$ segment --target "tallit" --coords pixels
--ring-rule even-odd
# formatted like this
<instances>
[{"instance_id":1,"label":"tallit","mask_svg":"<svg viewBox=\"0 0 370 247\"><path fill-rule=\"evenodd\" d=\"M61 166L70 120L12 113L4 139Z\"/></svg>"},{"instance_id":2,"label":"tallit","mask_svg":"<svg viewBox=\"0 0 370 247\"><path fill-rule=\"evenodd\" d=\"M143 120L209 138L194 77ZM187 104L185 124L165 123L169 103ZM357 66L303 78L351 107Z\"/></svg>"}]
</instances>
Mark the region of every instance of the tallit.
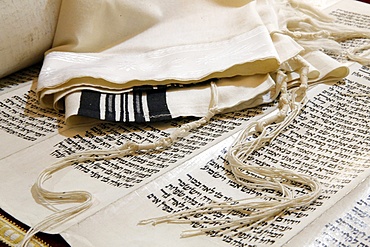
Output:
<instances>
[{"instance_id":1,"label":"tallit","mask_svg":"<svg viewBox=\"0 0 370 247\"><path fill-rule=\"evenodd\" d=\"M137 117L131 117L122 110L121 103L126 94L135 93L138 87L143 87L141 93L146 96L156 90L166 91L161 99L166 101L170 118L185 116L197 116L199 120L184 125L169 136L152 143L128 143L113 150L94 150L72 155L41 173L36 186L41 202L56 203L65 200L82 204L56 213L30 230L24 243L36 232L58 224L90 207L92 195L87 192L51 192L43 189L42 185L52 174L76 161L82 162L103 153L109 158L129 155L139 150L148 150L166 148L193 129L207 123L215 114L243 109L270 102L278 98L279 104L275 113L250 124L229 150L228 157L234 176L239 183L256 188L270 188L281 192L282 196L266 202L259 199L212 204L205 207L149 220L141 223L180 222L198 213L210 213L217 211L251 208L256 210L240 221L221 222L221 226L185 232L184 237L226 228L243 227L249 228L263 220L269 219L288 209L309 204L320 195L320 184L312 178L276 168L255 167L247 162L248 155L274 139L299 113L306 100L306 92L309 84L330 80L338 80L348 75L348 68L319 51L314 51L318 39L322 43L326 40L347 37L369 37L368 33L333 27L327 23L330 18L321 14L306 4L299 5L299 1L247 0L230 1L226 0L203 0L190 3L184 0L126 1L63 0L53 48L46 56L36 89L42 105L66 111L67 122L76 123L83 117L95 117L102 120L119 121L137 121ZM88 112L89 104L84 105L84 115L80 109L85 92L93 94L102 104L97 113ZM291 181L307 185L308 192L301 196L295 195L286 181ZM152 121L147 99L138 101L148 109L141 108L141 120ZM113 98L119 101L106 101Z\"/></svg>"}]
</instances>

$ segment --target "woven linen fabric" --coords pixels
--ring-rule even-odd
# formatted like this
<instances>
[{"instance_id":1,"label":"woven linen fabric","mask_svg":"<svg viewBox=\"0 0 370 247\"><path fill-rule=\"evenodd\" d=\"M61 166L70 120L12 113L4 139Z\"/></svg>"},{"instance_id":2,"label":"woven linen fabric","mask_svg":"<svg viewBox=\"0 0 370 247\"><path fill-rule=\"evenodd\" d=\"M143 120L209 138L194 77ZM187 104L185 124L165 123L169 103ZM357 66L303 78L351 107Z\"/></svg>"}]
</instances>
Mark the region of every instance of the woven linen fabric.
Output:
<instances>
[{"instance_id":1,"label":"woven linen fabric","mask_svg":"<svg viewBox=\"0 0 370 247\"><path fill-rule=\"evenodd\" d=\"M201 117L207 114L212 94L210 83L212 82L217 85L219 103L218 108L223 112L229 112L254 107L261 104L269 103L276 98L274 79L268 74L261 74L250 76L238 76L230 78L212 79L201 83L184 85L176 84L157 86L140 86L118 92L105 92L99 91L89 88L68 94L65 98L65 113L67 123L72 125L92 121L88 118L93 118L103 120L121 122L156 122L186 116ZM349 72L347 67L321 52L316 51L307 54L303 57L310 66L308 77L311 84L319 82L338 80L346 76ZM290 63L292 66L286 70L291 70L289 77L289 86L292 87L299 84L299 75L294 69L294 64Z\"/></svg>"},{"instance_id":2,"label":"woven linen fabric","mask_svg":"<svg viewBox=\"0 0 370 247\"><path fill-rule=\"evenodd\" d=\"M274 87L274 82L270 79L259 81L257 87L253 77L258 74L267 79L269 73L277 70L282 62L297 55L302 49L292 38L278 34L271 38L269 28L264 24L272 20L263 20L258 11L263 3L268 6L268 2L258 3L254 1L230 1L222 0L189 2L185 1L125 1L109 1L63 0L53 47L47 54L38 80L37 93L43 106L67 111L67 116L88 115L103 119L119 121L137 119L121 117L127 113L122 112L103 114L109 107L103 107L100 114L93 113L96 102L89 114L89 109L78 111L80 102L85 102L90 97L110 99L115 98L114 106L120 105L125 98L124 94L133 94L137 87L159 87L167 84L166 89L160 89L156 92L166 91L166 96L159 94L158 102L165 97L168 105L171 118L182 116L202 116L205 111L204 106L209 107L209 84L204 83L200 86L196 84L215 78L223 93L225 88L221 82L228 80L228 88L230 92L242 86L250 92L243 91L243 98L231 103L225 96L226 102L219 101L223 109L230 109L258 95L268 94ZM196 108L193 104L186 108L181 106L184 101L191 101L189 91L203 100ZM167 85L175 84L190 84L193 86L176 88ZM179 99L178 104L171 104L175 96ZM173 95L185 95L185 91L187 96L181 98ZM103 93L99 97L92 92ZM152 89L148 94L154 96ZM91 92L89 97L86 92ZM132 112L127 115L136 114Z\"/></svg>"},{"instance_id":3,"label":"woven linen fabric","mask_svg":"<svg viewBox=\"0 0 370 247\"><path fill-rule=\"evenodd\" d=\"M98 91L91 89L87 89L69 94L65 98L67 124L74 124L89 121L81 117L88 117L111 121L130 122L156 122L186 116L202 117L207 114L212 95L211 83L215 83L217 87L219 104L218 108L223 111L234 111L237 107L242 109L269 102L270 96L265 101L266 94L269 94L274 83L273 79L267 74L250 76L241 76L229 78L214 79L195 84L187 85L147 86L135 87L120 93Z\"/></svg>"},{"instance_id":4,"label":"woven linen fabric","mask_svg":"<svg viewBox=\"0 0 370 247\"><path fill-rule=\"evenodd\" d=\"M66 111L66 123L74 124L88 117L102 120L132 122L145 122L158 121L187 116L202 117L207 113L212 92L210 82L214 82L220 92L218 102L220 112L238 110L273 101L278 95L275 81L270 77L283 63L293 86L299 77L299 67L289 60L306 51L290 37L279 32L283 18L278 4L271 0L240 0L236 1L220 0L201 0L190 3L184 0L173 1L169 0L139 1L117 0L63 0L53 46L46 55L37 86L37 94L43 106ZM324 78L339 79L344 77L349 70L342 69L332 75L340 66L320 51L313 54L305 53L310 66L310 83ZM314 60L323 57L325 62L318 64Z\"/></svg>"},{"instance_id":5,"label":"woven linen fabric","mask_svg":"<svg viewBox=\"0 0 370 247\"><path fill-rule=\"evenodd\" d=\"M348 74L348 68L337 63L332 59L320 52L311 51L298 44L298 40L313 39L328 33L306 30L290 31L284 21L284 8L288 8L294 14L296 9L286 1L262 0L202 0L191 2L180 0L129 1L125 0L63 0L53 48L47 53L37 86L37 94L42 105L66 112L67 122L74 124L84 117L113 121L127 121L140 122L164 120L184 116L196 116L200 119L181 125L167 136L148 143L129 141L117 148L98 150L88 150L68 156L41 172L35 191L41 201L56 205L66 200L73 202L71 194L78 204L54 214L32 228L25 238L25 244L38 231L44 230L64 222L67 216L71 218L93 206L92 195L89 191L52 192L42 188L43 184L53 174L75 162L82 162L98 159L104 154L104 159L128 156L140 151L159 150L169 147L180 138L186 136L192 130L207 123L214 115L222 112L235 111L273 101L279 96L279 103L275 111L263 118L250 122L231 146L226 157L236 181L241 182L246 181L251 182L251 188L266 188L281 192L281 198L275 196L265 202L247 200L236 203L225 202L222 210L229 210L251 208L251 216L241 227L252 227L266 219L272 219L290 209L310 204L320 195L321 187L317 180L294 171L248 164L248 156L271 141L297 117L307 100L306 94L309 83L340 79ZM220 230L240 227L240 221L233 220L219 224ZM307 186L308 193L296 196L292 184ZM179 222L184 219L182 212L160 221ZM184 237L206 233L207 228L186 232ZM210 205L206 213L218 212L221 204ZM292 23L299 24L302 18L291 17ZM156 219L145 220L140 224L157 223ZM190 216L199 209L189 209L186 213ZM311 12L310 6L304 5L306 11Z\"/></svg>"}]
</instances>

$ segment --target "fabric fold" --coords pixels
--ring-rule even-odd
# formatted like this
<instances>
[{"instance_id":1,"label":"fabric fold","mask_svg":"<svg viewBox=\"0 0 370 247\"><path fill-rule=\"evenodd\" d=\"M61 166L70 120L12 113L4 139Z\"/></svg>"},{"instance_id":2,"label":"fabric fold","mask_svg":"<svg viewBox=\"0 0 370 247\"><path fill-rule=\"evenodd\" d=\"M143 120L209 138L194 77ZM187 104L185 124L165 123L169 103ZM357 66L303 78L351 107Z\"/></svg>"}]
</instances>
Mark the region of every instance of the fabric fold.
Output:
<instances>
[{"instance_id":1,"label":"fabric fold","mask_svg":"<svg viewBox=\"0 0 370 247\"><path fill-rule=\"evenodd\" d=\"M119 147L105 150L90 150L74 154L55 163L52 168L43 171L34 187L40 201L46 204L59 204L70 195L80 198L81 191L62 193L49 191L42 188L44 182L56 172L75 162L84 162L104 158L124 157L141 151L160 150L167 148L194 129L208 123L215 114L241 110L277 100L277 109L270 114L249 122L228 152L227 159L232 169L232 174L238 183L256 189L267 188L275 190L279 195L264 202L265 198L247 198L243 201L215 203L206 206L206 213L203 208L186 210L180 213L152 219L141 223L180 222L199 213L211 214L225 210L243 210L251 208L251 213L242 219L222 222L216 228L212 226L188 232L183 236L191 236L217 230L242 228L248 230L287 211L312 203L320 194L321 188L316 179L288 170L249 164L249 155L273 140L296 118L307 101L306 93L310 84L331 80L340 80L348 74L348 69L320 51L312 51L309 44L326 35L332 30L311 29L311 25L300 25L303 20L314 24L313 18L321 18L308 4L297 5L297 1L252 0L200 0L189 3L185 0L122 1L63 0L53 48L47 54L38 80L37 94L42 105L65 111L67 123L77 124L87 118L108 121L131 122L145 122L160 121L180 117L194 116L199 118L177 128L167 136L149 143L137 143L130 141ZM91 207L90 200L93 196L87 192L82 197L81 204L59 211L31 229L25 238L24 244L38 231L60 225ZM296 194L292 184L298 184L306 189L306 193ZM328 27L320 23L328 20L323 18L317 27Z\"/></svg>"},{"instance_id":2,"label":"fabric fold","mask_svg":"<svg viewBox=\"0 0 370 247\"><path fill-rule=\"evenodd\" d=\"M185 1L154 1L149 4L141 1L104 1L99 4L89 1L79 0L77 1L63 1L53 48L47 53L37 87L37 93L42 105L60 110L65 107L60 102L65 96L81 87L91 86L98 90L122 90L144 85L156 86L174 83L191 84L214 78L226 78L268 73L277 70L282 62L269 33L257 11L255 1L240 1L236 4L229 1L199 1L189 4ZM292 49L292 54L296 54L302 49L296 44L296 49ZM84 8L89 9L94 15L90 18Z\"/></svg>"}]
</instances>

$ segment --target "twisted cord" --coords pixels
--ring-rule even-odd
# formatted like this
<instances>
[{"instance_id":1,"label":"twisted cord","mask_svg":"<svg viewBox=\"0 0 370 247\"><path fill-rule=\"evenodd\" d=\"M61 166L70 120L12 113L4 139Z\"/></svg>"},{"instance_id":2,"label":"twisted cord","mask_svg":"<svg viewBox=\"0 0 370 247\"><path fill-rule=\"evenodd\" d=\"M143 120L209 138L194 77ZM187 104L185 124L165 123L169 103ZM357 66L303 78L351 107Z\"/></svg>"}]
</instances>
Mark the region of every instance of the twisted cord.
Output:
<instances>
[{"instance_id":1,"label":"twisted cord","mask_svg":"<svg viewBox=\"0 0 370 247\"><path fill-rule=\"evenodd\" d=\"M258 189L271 189L281 193L281 196L271 196L248 198L233 201L212 203L201 207L187 210L161 217L154 218L141 221L139 224L180 223L189 223L194 222L203 223L218 224L214 226L184 231L181 236L184 237L189 237L212 232L221 232L226 233L237 229L241 230L249 230L256 226L263 221L269 220L281 215L284 211L310 204L319 197L321 190L321 186L318 181L308 176L296 173L296 172L275 167L261 167L252 165L248 163L248 159L251 154L273 140L299 113L303 104L306 102L307 81L308 65L298 56L296 60L301 64L300 77L301 82L299 88L289 92L287 89L287 76L280 70L277 75L277 84L280 89L280 97L278 107L278 112L266 118L252 122L240 133L227 153L227 159L235 179L240 184L249 188ZM233 211L237 211L246 215L238 219L232 218L224 219L204 220L192 217L201 214L212 214L216 212L227 213ZM308 188L309 192L301 196L295 195L295 189L289 182L299 183ZM254 140L250 137L258 135ZM272 127L272 130L267 130L267 127Z\"/></svg>"},{"instance_id":2,"label":"twisted cord","mask_svg":"<svg viewBox=\"0 0 370 247\"><path fill-rule=\"evenodd\" d=\"M126 142L124 145L106 150L90 150L70 155L55 163L41 172L34 187L38 198L45 206L53 210L55 212L28 230L20 245L22 247L27 246L31 239L37 232L44 231L48 229L52 229L65 222L74 218L78 215L90 208L93 204L93 198L92 194L86 191L79 191L57 192L47 190L42 187L47 180L51 179L53 174L75 163L81 163L89 160L112 159L112 158L128 156L140 151L144 151L160 149L164 149L169 147L180 138L184 137L189 134L190 130L197 128L207 123L213 116L219 112L218 106L218 91L215 82L211 82L211 97L209 111L205 116L196 121L185 124L171 133L169 137L164 137L152 143L144 143L140 144L132 142ZM66 209L60 210L53 205L61 203L77 203L77 205Z\"/></svg>"}]
</instances>

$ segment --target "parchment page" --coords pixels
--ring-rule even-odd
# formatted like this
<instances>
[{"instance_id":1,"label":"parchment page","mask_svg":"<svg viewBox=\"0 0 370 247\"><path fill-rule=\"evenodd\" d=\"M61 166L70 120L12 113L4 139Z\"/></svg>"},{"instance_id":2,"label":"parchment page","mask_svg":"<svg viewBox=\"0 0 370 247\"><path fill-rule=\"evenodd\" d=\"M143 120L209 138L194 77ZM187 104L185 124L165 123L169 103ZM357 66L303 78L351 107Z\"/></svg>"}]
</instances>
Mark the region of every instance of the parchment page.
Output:
<instances>
[{"instance_id":1,"label":"parchment page","mask_svg":"<svg viewBox=\"0 0 370 247\"><path fill-rule=\"evenodd\" d=\"M214 200L228 200L232 197L243 195L254 196L259 192L238 186L228 176L224 158L226 149L232 142L232 137L193 159L145 187L123 198L79 224L65 231L63 235L68 241L85 246L103 246L108 243L114 246L147 246L278 246L282 245L293 246L311 245L316 246L347 244L368 244L367 229L368 202L365 182L361 182L369 177L369 104L368 97L356 97L355 94L369 95L369 79L368 68L357 65L352 66L352 73L344 83L315 93L302 114L288 130L279 137L274 144L259 152L254 160L258 164L267 164L278 160L281 166L314 176L322 182L324 189L322 196L311 206L275 219L269 228L245 233L235 233L231 236L226 235L217 237L203 236L187 239L179 238L180 230L193 228L189 225L176 225L136 226L140 220L173 212L189 207L195 207ZM361 17L356 19L358 23L367 23L368 7L362 3L350 1L343 1L327 10L334 15L345 11ZM345 42L343 46L348 47L363 44L364 40L354 42ZM343 15L342 22L352 24L351 14ZM104 225L104 227L91 228L92 225ZM319 220L307 225L320 215ZM297 236L290 242L286 243L292 236ZM213 217L225 217L220 214ZM339 210L346 213L340 215ZM200 227L196 223L192 227ZM343 200L348 205L342 205ZM353 204L349 203L353 199Z\"/></svg>"},{"instance_id":2,"label":"parchment page","mask_svg":"<svg viewBox=\"0 0 370 247\"><path fill-rule=\"evenodd\" d=\"M296 235L316 218L323 214L370 175L370 161L369 98L353 96L359 93L366 94L370 93L370 81L366 77L368 69L357 64L351 67L352 73L344 82L340 82L333 86L321 86L311 93L311 100L299 116L274 142L255 153L249 161L258 166L278 166L315 177L323 184L322 195L312 205L287 212L277 217L265 227L261 226L251 231L235 231L225 234L202 236L186 239L180 238L181 230L206 226L198 223L179 225L175 225L137 226L140 220L173 213L189 208L198 207L214 201L225 201L242 198L274 194L269 190L258 191L239 185L234 181L225 158L225 154L235 136L229 138L150 183L146 186L126 196L87 219L65 231L62 235L75 246L121 246L128 245L143 246L147 245L156 246L280 246ZM228 214L217 213L213 215L199 215L200 219L214 219L227 218ZM298 189L297 194L305 192Z\"/></svg>"},{"instance_id":3,"label":"parchment page","mask_svg":"<svg viewBox=\"0 0 370 247\"><path fill-rule=\"evenodd\" d=\"M36 80L40 69L40 65L36 65L16 73L0 79L0 136L1 140L0 145L0 159L15 153L25 148L35 144L57 134L61 130L67 128L64 123L63 116L52 110L43 108L38 105L34 89L34 84Z\"/></svg>"},{"instance_id":4,"label":"parchment page","mask_svg":"<svg viewBox=\"0 0 370 247\"><path fill-rule=\"evenodd\" d=\"M138 143L152 142L162 137L167 137L172 130L187 122L196 120L191 118L180 121L172 121L156 124L126 124L94 122L88 125L69 127L64 124L63 114L58 114L53 110L41 108L38 103L33 86L33 81L22 83L13 83L8 82L9 86L0 96L0 136L1 140L0 167L0 178L2 185L0 189L0 207L26 224L34 225L52 212L38 202L33 189L33 185L41 171L50 166L56 161L73 153L88 150L118 148L127 141L133 141ZM144 185L156 177L172 169L183 162L236 132L251 117L258 116L270 107L266 106L245 111L216 117L208 124L194 131L189 135L165 150L149 153L143 153L124 158L119 158L97 162L87 162L80 164L76 164L59 173L45 185L51 190L61 191L81 189L93 193L95 200L93 208L86 213L81 215L74 220L60 227L59 231L85 218L130 192ZM17 80L23 80L20 75Z\"/></svg>"},{"instance_id":5,"label":"parchment page","mask_svg":"<svg viewBox=\"0 0 370 247\"><path fill-rule=\"evenodd\" d=\"M286 246L299 246L302 242L307 246L370 246L370 176L366 180L361 183L352 191L335 204L331 209L327 211L320 217L314 221L299 234L292 239Z\"/></svg>"},{"instance_id":6,"label":"parchment page","mask_svg":"<svg viewBox=\"0 0 370 247\"><path fill-rule=\"evenodd\" d=\"M187 239L180 239L181 230L200 226L182 225L136 226L140 220L166 214L189 207L195 207L214 200L228 200L270 192L266 191L259 192L237 185L228 172L225 152L232 142L235 133L244 127L250 118L270 110L266 107L216 117L207 125L195 131L169 149L161 152L136 155L131 157L85 164L77 164L63 171L47 183L47 188L53 190L88 190L96 196L93 209L54 231L64 230L63 236L74 246L119 246L126 246L130 244L136 246L198 246L213 245L227 246L282 245L316 218L328 210L369 175L369 97L353 97L354 93L369 94L368 68L354 65L346 83L327 88L320 87L313 95L303 112L287 130L269 146L258 152L251 161L258 165L277 165L310 175L320 180L324 186L323 194L315 204L297 211L293 211L275 219L268 228L258 229L254 232L240 232L218 237L205 236ZM0 91L0 137L1 141L0 164L0 207L27 224L34 225L51 212L35 202L32 186L41 171L59 159L77 151L116 147L128 140L141 142L154 140L167 135L175 128L184 123L175 121L154 125L133 125L109 123L99 123L71 128L65 126L60 114L39 108L31 82ZM220 214L212 217L227 217Z\"/></svg>"}]
</instances>

